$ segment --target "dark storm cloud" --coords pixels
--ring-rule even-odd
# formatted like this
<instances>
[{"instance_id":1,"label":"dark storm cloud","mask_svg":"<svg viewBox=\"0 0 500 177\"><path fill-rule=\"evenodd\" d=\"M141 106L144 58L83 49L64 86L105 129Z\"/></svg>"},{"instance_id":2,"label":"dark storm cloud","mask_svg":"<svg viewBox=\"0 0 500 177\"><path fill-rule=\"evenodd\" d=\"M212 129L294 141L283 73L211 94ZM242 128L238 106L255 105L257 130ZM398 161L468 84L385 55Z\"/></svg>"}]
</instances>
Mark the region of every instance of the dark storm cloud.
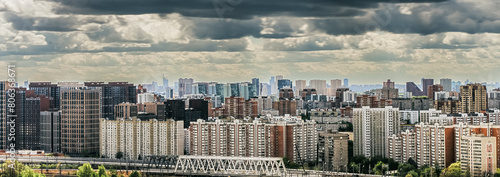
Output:
<instances>
[{"instance_id":1,"label":"dark storm cloud","mask_svg":"<svg viewBox=\"0 0 500 177\"><path fill-rule=\"evenodd\" d=\"M14 13L5 13L4 18L8 21L12 22L12 27L17 30L28 31L56 31L61 32L76 31L79 26L83 24L93 23L102 24L106 21L101 21L97 19L89 18L79 18L74 16L56 17L36 17L20 16Z\"/></svg>"},{"instance_id":2,"label":"dark storm cloud","mask_svg":"<svg viewBox=\"0 0 500 177\"><path fill-rule=\"evenodd\" d=\"M161 14L178 13L184 16L215 18L222 17L227 18L248 19L257 16L261 16L284 15L300 17L321 17L344 16L352 16L364 14L362 9L378 7L378 3L403 3L442 2L447 0L358 0L354 1L342 0L248 0L76 0L53 0L63 4L64 6L60 7L57 12L62 13L97 14L145 14L156 13Z\"/></svg>"}]
</instances>

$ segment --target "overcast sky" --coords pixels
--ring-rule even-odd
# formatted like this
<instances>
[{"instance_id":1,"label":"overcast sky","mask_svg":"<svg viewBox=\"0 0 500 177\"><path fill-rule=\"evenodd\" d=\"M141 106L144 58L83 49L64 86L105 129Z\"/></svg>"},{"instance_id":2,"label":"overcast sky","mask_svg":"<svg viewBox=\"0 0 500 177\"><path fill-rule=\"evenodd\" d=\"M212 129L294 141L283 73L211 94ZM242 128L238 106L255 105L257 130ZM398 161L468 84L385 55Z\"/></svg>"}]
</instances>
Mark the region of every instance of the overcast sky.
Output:
<instances>
[{"instance_id":1,"label":"overcast sky","mask_svg":"<svg viewBox=\"0 0 500 177\"><path fill-rule=\"evenodd\" d=\"M359 84L381 83L389 78L402 85L407 81L419 82L422 77L438 79L446 77L458 80L484 81L491 82L500 80L500 1L496 0L290 0L44 0L0 0L0 67L5 68L7 64L15 64L19 80L42 81L126 81L141 83L161 80L161 74L165 74L172 83L180 77L191 77L198 81L217 81L224 82L247 81L256 76L267 82L270 76L280 74L291 79L323 79L350 78L350 83ZM1 74L0 79L6 79L6 74Z\"/></svg>"}]
</instances>

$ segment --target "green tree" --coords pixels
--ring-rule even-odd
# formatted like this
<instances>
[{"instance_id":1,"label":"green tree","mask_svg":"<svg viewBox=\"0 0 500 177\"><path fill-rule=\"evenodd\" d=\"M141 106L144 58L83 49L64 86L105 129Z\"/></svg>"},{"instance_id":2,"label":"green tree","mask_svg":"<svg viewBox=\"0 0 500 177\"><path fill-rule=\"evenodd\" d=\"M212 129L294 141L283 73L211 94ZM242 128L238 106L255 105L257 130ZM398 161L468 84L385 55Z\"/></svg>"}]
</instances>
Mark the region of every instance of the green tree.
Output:
<instances>
[{"instance_id":1,"label":"green tree","mask_svg":"<svg viewBox=\"0 0 500 177\"><path fill-rule=\"evenodd\" d=\"M495 174L494 173L494 177L500 177L500 168L497 168L497 170Z\"/></svg>"},{"instance_id":2,"label":"green tree","mask_svg":"<svg viewBox=\"0 0 500 177\"><path fill-rule=\"evenodd\" d=\"M462 173L462 171L460 167L460 161L453 163L448 167L443 170L442 173L441 177L460 177Z\"/></svg>"},{"instance_id":3,"label":"green tree","mask_svg":"<svg viewBox=\"0 0 500 177\"><path fill-rule=\"evenodd\" d=\"M84 164L78 168L77 175L79 177L98 177L98 174L94 171L89 163L86 163Z\"/></svg>"},{"instance_id":4,"label":"green tree","mask_svg":"<svg viewBox=\"0 0 500 177\"><path fill-rule=\"evenodd\" d=\"M419 177L418 173L416 171L412 170L413 171L409 171L406 176L410 175L410 177Z\"/></svg>"},{"instance_id":5,"label":"green tree","mask_svg":"<svg viewBox=\"0 0 500 177\"><path fill-rule=\"evenodd\" d=\"M135 171L134 171L128 176L131 177L140 177L141 176L139 172Z\"/></svg>"},{"instance_id":6,"label":"green tree","mask_svg":"<svg viewBox=\"0 0 500 177\"><path fill-rule=\"evenodd\" d=\"M356 173L359 172L359 168L358 164L357 164L353 162L351 162L349 166L350 166L350 170L349 168L350 172Z\"/></svg>"},{"instance_id":7,"label":"green tree","mask_svg":"<svg viewBox=\"0 0 500 177\"><path fill-rule=\"evenodd\" d=\"M98 168L98 177L109 177L109 176L106 172L106 170L104 166L102 165L101 164Z\"/></svg>"},{"instance_id":8,"label":"green tree","mask_svg":"<svg viewBox=\"0 0 500 177\"><path fill-rule=\"evenodd\" d=\"M45 175L43 174L37 173L27 166L25 166L21 163L16 160L16 161L12 163L10 160L7 160L6 162L1 165L4 170L1 172L0 171L0 176L3 177L45 177Z\"/></svg>"},{"instance_id":9,"label":"green tree","mask_svg":"<svg viewBox=\"0 0 500 177\"><path fill-rule=\"evenodd\" d=\"M115 155L116 160L117 159L119 159L123 158L123 152L117 152Z\"/></svg>"},{"instance_id":10,"label":"green tree","mask_svg":"<svg viewBox=\"0 0 500 177\"><path fill-rule=\"evenodd\" d=\"M379 161L375 166L373 169L373 171L374 171L376 175L384 175L385 173L388 169L386 165L387 164L385 164L381 161Z\"/></svg>"},{"instance_id":11,"label":"green tree","mask_svg":"<svg viewBox=\"0 0 500 177\"><path fill-rule=\"evenodd\" d=\"M398 171L399 175L397 176L404 177L411 171L415 170L415 167L412 165L408 163L403 163L398 166Z\"/></svg>"}]
</instances>

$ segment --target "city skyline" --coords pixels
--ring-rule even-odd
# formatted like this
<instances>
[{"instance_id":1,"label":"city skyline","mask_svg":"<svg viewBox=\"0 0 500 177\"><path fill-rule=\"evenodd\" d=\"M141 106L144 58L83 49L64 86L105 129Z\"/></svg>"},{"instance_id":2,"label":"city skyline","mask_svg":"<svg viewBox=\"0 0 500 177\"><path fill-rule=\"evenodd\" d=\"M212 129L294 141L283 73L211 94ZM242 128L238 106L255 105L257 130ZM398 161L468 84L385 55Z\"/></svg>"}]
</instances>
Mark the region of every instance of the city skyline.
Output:
<instances>
[{"instance_id":1,"label":"city skyline","mask_svg":"<svg viewBox=\"0 0 500 177\"><path fill-rule=\"evenodd\" d=\"M221 0L175 3L168 1L122 1L117 7L112 0L74 2L51 0L43 1L21 0L17 1L6 1L0 5L0 20L4 25L0 26L0 68L15 63L19 80L53 81L60 80L82 81L97 80L115 81L124 80L135 83L152 82L164 73L171 78L190 77L200 80L218 80L225 82L248 80L252 77L267 78L272 75L281 74L292 80L303 79L349 78L354 83L376 83L389 78L397 82L406 81L416 81L422 78L451 78L481 82L495 82L495 76L500 75L499 49L500 27L498 10L500 3L493 1L447 0L393 1L378 1L340 2L319 0L310 2L292 1L285 7L282 2L258 1L233 1L229 3Z\"/></svg>"}]
</instances>

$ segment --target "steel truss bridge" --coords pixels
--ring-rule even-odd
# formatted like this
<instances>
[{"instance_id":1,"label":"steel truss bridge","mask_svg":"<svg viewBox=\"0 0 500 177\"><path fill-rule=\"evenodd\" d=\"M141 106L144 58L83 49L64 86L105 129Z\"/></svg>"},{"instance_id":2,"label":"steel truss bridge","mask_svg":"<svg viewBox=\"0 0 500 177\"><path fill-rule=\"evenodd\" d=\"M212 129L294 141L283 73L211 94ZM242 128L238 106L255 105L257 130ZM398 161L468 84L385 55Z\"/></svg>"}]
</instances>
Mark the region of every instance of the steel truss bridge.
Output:
<instances>
[{"instance_id":1,"label":"steel truss bridge","mask_svg":"<svg viewBox=\"0 0 500 177\"><path fill-rule=\"evenodd\" d=\"M175 173L181 173L185 174L189 173L198 174L230 175L259 175L278 176L282 176L286 173L286 169L283 162L281 158L269 158L247 157L232 157L210 156L179 156L177 162L175 166Z\"/></svg>"}]
</instances>

